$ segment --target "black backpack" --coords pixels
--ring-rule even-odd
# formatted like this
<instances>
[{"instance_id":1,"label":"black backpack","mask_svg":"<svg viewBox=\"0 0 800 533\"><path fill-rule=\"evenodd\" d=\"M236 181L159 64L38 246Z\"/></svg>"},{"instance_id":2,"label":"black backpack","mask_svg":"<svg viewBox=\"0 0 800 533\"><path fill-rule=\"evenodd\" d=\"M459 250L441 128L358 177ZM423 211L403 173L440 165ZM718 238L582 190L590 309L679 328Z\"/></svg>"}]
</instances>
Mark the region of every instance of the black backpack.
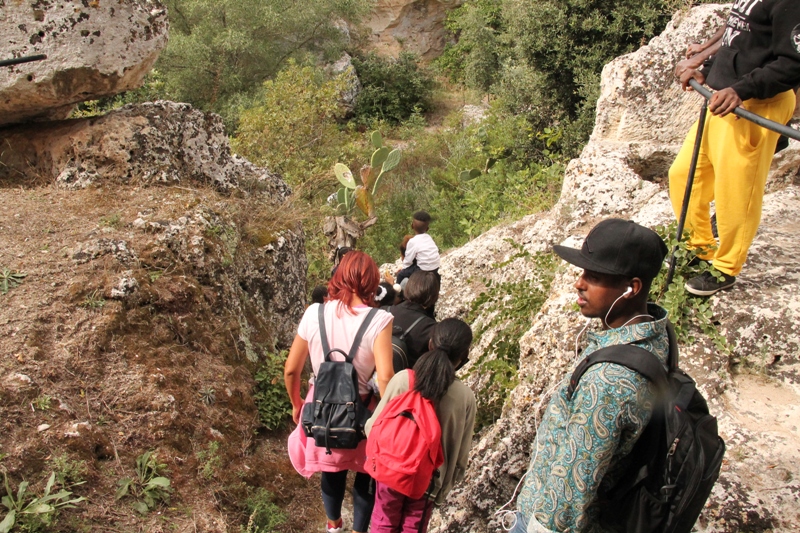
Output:
<instances>
[{"instance_id":1,"label":"black backpack","mask_svg":"<svg viewBox=\"0 0 800 533\"><path fill-rule=\"evenodd\" d=\"M316 446L325 447L327 454L331 454L331 448L354 449L365 437L364 426L371 414L368 408L370 397L365 404L362 400L359 392L357 372L352 363L365 332L377 311L373 308L369 311L356 334L348 355L338 348L330 349L325 329L324 314L324 304L319 304L319 329L324 358L315 377L313 402L305 404L302 412L301 423L306 436L314 439ZM330 356L335 351L344 356L345 361L333 361Z\"/></svg>"},{"instance_id":2,"label":"black backpack","mask_svg":"<svg viewBox=\"0 0 800 533\"><path fill-rule=\"evenodd\" d=\"M404 331L396 326L393 328L393 332L391 340L392 344L394 373L397 373L403 370L410 368L408 354L408 347L405 338L418 323L427 317L423 315L417 319ZM396 327L398 331L394 331ZM395 333L401 333L398 335Z\"/></svg>"},{"instance_id":3,"label":"black backpack","mask_svg":"<svg viewBox=\"0 0 800 533\"><path fill-rule=\"evenodd\" d=\"M716 418L709 414L706 401L691 378L678 367L677 345L672 327L668 325L670 339L669 372L650 351L631 345L615 345L598 350L585 358L576 368L571 377L567 396L571 398L580 378L591 365L603 362L620 364L639 373L655 384L659 395L651 420L629 455L631 462L615 485L599 494L602 524L615 531L629 533L689 533L697 520L719 474L725 447L724 441L719 437Z\"/></svg>"}]
</instances>

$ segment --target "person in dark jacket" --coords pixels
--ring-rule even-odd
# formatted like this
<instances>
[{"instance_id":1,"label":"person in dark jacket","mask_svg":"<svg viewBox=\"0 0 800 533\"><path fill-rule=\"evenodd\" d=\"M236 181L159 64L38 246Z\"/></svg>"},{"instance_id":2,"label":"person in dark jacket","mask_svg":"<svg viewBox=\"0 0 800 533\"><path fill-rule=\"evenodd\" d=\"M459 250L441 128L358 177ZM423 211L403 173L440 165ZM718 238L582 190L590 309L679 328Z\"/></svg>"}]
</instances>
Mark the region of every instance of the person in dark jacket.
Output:
<instances>
[{"instance_id":1,"label":"person in dark jacket","mask_svg":"<svg viewBox=\"0 0 800 533\"><path fill-rule=\"evenodd\" d=\"M698 251L698 257L712 263L713 269L689 280L686 284L687 291L698 296L708 296L733 286L742 267L759 225L766 179L779 134L730 114L738 106L781 124L786 124L792 115L796 104L794 89L800 82L800 2L796 0L736 0L733 5L717 53L699 69L688 68L679 75L684 91L692 78L716 90L709 102L709 109L686 220L686 228L692 233L688 244ZM676 216L680 216L697 129L695 122L669 172L670 196ZM716 203L716 215L719 240L717 244L712 231L709 208L712 201Z\"/></svg>"},{"instance_id":2,"label":"person in dark jacket","mask_svg":"<svg viewBox=\"0 0 800 533\"><path fill-rule=\"evenodd\" d=\"M417 320L422 317L405 338L408 349L409 367L413 368L414 364L421 355L428 351L431 337L436 320L428 314L428 310L432 310L438 298L440 286L438 274L431 271L417 271L411 275L403 292L406 300L391 307L391 312L394 317L394 323L393 335L399 336L409 328Z\"/></svg>"}]
</instances>

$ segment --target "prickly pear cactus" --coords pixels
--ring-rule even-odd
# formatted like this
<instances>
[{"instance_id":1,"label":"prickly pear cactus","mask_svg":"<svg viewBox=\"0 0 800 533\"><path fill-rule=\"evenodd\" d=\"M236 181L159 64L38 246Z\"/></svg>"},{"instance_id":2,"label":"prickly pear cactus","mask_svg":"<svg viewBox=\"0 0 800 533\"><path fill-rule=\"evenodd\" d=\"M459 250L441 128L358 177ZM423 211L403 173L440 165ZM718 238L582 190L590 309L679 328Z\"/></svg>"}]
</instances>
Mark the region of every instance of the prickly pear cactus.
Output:
<instances>
[{"instance_id":1,"label":"prickly pear cactus","mask_svg":"<svg viewBox=\"0 0 800 533\"><path fill-rule=\"evenodd\" d=\"M345 164L337 163L334 168L334 172L339 182L343 186L337 193L338 209L343 209L346 214L351 212L356 205L369 219L375 217L375 197L385 174L397 167L401 159L401 152L397 149L392 150L388 147L383 146L383 140L380 132L375 131L370 134L370 143L375 149L370 158L369 164L363 166L360 170L359 176L361 184L357 183L351 170Z\"/></svg>"}]
</instances>

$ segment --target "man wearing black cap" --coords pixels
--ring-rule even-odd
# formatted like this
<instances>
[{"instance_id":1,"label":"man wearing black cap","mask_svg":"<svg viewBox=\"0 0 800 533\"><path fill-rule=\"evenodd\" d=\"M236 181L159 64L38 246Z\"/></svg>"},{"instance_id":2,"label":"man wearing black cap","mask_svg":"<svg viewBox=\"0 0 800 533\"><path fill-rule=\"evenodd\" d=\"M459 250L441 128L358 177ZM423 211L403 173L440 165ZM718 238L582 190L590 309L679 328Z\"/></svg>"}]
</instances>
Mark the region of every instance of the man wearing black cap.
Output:
<instances>
[{"instance_id":1,"label":"man wearing black cap","mask_svg":"<svg viewBox=\"0 0 800 533\"><path fill-rule=\"evenodd\" d=\"M529 470L517 501L517 519L511 533L542 532L608 532L600 521L599 512L603 493L614 485L627 465L627 458L652 415L654 391L647 379L626 367L612 363L599 363L590 367L580 380L572 397L568 396L569 375L558 385L538 428ZM608 219L595 226L585 239L581 250L556 245L553 250L567 262L584 269L575 284L578 295L577 302L584 317L601 319L599 330L587 332L581 356L585 357L598 349L621 344L632 344L648 350L666 365L670 344L666 330L667 314L663 308L647 302L650 285L662 266L667 250L663 240L653 231L632 222L619 219ZM582 330L575 342L577 355Z\"/></svg>"}]
</instances>

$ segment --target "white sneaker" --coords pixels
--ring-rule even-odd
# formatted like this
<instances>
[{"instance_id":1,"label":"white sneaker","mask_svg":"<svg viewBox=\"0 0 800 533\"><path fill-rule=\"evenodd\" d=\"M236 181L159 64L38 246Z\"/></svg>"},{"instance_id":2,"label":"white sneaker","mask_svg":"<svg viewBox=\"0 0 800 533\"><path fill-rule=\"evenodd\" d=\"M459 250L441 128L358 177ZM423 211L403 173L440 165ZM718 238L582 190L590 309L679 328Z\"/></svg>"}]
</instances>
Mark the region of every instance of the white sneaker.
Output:
<instances>
[{"instance_id":1,"label":"white sneaker","mask_svg":"<svg viewBox=\"0 0 800 533\"><path fill-rule=\"evenodd\" d=\"M326 525L326 532L329 533L343 533L344 529L343 528L343 521L342 523L339 527L335 528L333 528L327 527L327 522Z\"/></svg>"}]
</instances>

